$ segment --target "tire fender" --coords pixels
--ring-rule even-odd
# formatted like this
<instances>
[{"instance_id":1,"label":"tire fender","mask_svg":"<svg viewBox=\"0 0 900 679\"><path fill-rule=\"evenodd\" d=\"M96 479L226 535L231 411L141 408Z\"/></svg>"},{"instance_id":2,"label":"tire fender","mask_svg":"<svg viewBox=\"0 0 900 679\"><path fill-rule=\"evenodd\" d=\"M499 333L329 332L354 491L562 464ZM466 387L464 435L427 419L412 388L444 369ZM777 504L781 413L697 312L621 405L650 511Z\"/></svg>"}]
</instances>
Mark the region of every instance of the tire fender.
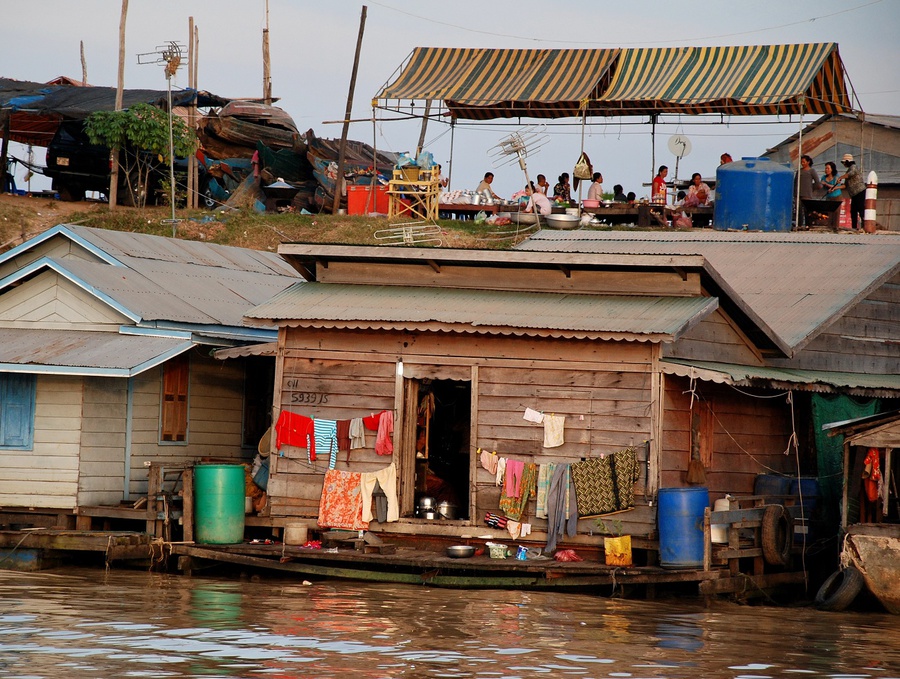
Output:
<instances>
[{"instance_id":1,"label":"tire fender","mask_svg":"<svg viewBox=\"0 0 900 679\"><path fill-rule=\"evenodd\" d=\"M815 597L815 604L818 610L839 612L846 609L855 599L864 586L864 579L860 571L852 565L842 570L835 571L821 586Z\"/></svg>"},{"instance_id":2,"label":"tire fender","mask_svg":"<svg viewBox=\"0 0 900 679\"><path fill-rule=\"evenodd\" d=\"M793 528L793 519L787 509L781 505L768 505L765 510L762 521L761 534L763 557L768 564L776 566L783 566L788 564L793 544L794 533Z\"/></svg>"}]
</instances>

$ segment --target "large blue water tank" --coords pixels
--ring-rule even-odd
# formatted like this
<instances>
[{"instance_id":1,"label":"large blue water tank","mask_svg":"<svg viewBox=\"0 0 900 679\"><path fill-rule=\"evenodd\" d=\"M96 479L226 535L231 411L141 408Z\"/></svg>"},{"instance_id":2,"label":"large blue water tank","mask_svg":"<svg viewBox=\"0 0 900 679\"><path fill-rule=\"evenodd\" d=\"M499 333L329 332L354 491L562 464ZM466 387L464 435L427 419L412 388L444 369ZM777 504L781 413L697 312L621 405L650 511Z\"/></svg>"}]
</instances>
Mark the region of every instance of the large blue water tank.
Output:
<instances>
[{"instance_id":1,"label":"large blue water tank","mask_svg":"<svg viewBox=\"0 0 900 679\"><path fill-rule=\"evenodd\" d=\"M794 172L785 165L771 161L767 158L744 158L741 160L723 165L717 168L714 210L714 228L719 230L790 231L792 226Z\"/></svg>"},{"instance_id":2,"label":"large blue water tank","mask_svg":"<svg viewBox=\"0 0 900 679\"><path fill-rule=\"evenodd\" d=\"M709 505L709 493L706 487L690 487L686 488L661 488L658 493L659 564L664 568L703 568L704 552L704 511Z\"/></svg>"}]
</instances>

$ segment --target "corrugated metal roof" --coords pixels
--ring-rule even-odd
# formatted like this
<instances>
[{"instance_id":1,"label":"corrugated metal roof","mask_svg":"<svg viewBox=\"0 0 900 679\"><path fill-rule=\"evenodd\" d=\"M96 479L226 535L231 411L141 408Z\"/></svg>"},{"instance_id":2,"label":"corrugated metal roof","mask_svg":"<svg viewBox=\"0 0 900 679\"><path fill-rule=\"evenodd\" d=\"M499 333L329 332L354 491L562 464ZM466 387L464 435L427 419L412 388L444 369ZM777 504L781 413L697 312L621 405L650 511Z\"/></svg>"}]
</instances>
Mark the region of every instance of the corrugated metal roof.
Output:
<instances>
[{"instance_id":1,"label":"corrugated metal roof","mask_svg":"<svg viewBox=\"0 0 900 679\"><path fill-rule=\"evenodd\" d=\"M811 391L831 391L831 389L822 389L817 387L832 387L870 394L874 391L895 392L900 392L900 375L845 373L839 372L804 370L741 365L725 363L676 359L669 358L660 363L662 371L667 374L672 374L739 386L769 386L776 385Z\"/></svg>"},{"instance_id":2,"label":"corrugated metal roof","mask_svg":"<svg viewBox=\"0 0 900 679\"><path fill-rule=\"evenodd\" d=\"M302 325L326 325L330 327L384 327L388 324L402 324L406 327L435 323L451 326L440 329L471 332L527 334L531 332L554 336L567 336L601 334L622 334L634 339L654 337L659 340L674 338L717 308L717 300L705 297L624 296L498 291L440 288L312 283L303 283L292 287L247 314L248 318L282 320Z\"/></svg>"},{"instance_id":3,"label":"corrugated metal roof","mask_svg":"<svg viewBox=\"0 0 900 679\"><path fill-rule=\"evenodd\" d=\"M528 251L608 254L681 254L701 255L739 297L786 345L798 351L823 327L866 294L875 285L900 272L900 236L886 235L868 236L849 234L690 232L576 232L540 231L516 248Z\"/></svg>"},{"instance_id":4,"label":"corrugated metal roof","mask_svg":"<svg viewBox=\"0 0 900 679\"><path fill-rule=\"evenodd\" d=\"M185 324L242 327L244 313L301 279L295 270L277 254L204 243L61 224L49 237L72 237L98 249L123 265L118 266L71 257L48 260L57 269L77 280L87 289L107 297L144 322L166 321ZM29 242L16 250L28 249Z\"/></svg>"},{"instance_id":5,"label":"corrugated metal roof","mask_svg":"<svg viewBox=\"0 0 900 679\"><path fill-rule=\"evenodd\" d=\"M126 335L108 332L11 328L0 328L0 371L40 372L116 376L128 376L137 374L189 349L193 346L191 339L138 335Z\"/></svg>"}]
</instances>

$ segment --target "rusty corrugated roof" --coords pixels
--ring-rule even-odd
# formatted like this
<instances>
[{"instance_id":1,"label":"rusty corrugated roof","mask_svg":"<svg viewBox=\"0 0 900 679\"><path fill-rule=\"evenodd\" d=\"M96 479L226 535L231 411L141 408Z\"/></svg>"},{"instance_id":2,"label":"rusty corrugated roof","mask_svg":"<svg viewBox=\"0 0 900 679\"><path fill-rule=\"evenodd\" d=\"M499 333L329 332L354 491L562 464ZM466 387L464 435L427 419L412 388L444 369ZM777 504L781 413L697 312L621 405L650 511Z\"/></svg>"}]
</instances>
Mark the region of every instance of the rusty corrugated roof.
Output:
<instances>
[{"instance_id":1,"label":"rusty corrugated roof","mask_svg":"<svg viewBox=\"0 0 900 679\"><path fill-rule=\"evenodd\" d=\"M193 344L190 339L141 335L128 335L106 332L17 328L0 328L0 365L5 373L11 370L43 372L121 376L135 375L191 348Z\"/></svg>"},{"instance_id":2,"label":"rusty corrugated roof","mask_svg":"<svg viewBox=\"0 0 900 679\"><path fill-rule=\"evenodd\" d=\"M876 287L900 272L900 236L886 235L869 236L849 234L691 232L576 232L542 231L516 247L524 251L609 254L702 255L709 265L751 311L761 319L794 352L799 351L823 328Z\"/></svg>"},{"instance_id":3,"label":"rusty corrugated roof","mask_svg":"<svg viewBox=\"0 0 900 679\"><path fill-rule=\"evenodd\" d=\"M504 291L376 285L304 283L293 286L247 314L248 318L282 321L304 327L403 328L459 331L492 334L534 334L558 337L590 336L624 339L653 339L662 341L674 339L717 308L717 299L705 297L626 296Z\"/></svg>"}]
</instances>

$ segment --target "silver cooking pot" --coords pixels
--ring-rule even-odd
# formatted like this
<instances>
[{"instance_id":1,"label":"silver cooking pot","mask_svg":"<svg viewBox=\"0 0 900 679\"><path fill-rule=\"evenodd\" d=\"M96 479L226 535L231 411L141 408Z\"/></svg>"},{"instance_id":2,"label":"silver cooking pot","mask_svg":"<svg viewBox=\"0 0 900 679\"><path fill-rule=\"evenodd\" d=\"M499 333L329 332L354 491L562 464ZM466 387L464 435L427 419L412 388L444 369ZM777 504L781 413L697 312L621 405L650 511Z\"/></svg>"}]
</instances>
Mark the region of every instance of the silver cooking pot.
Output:
<instances>
[{"instance_id":1,"label":"silver cooking pot","mask_svg":"<svg viewBox=\"0 0 900 679\"><path fill-rule=\"evenodd\" d=\"M436 508L436 499L433 497L424 496L419 499L418 508L420 512L430 511L434 511Z\"/></svg>"},{"instance_id":2,"label":"silver cooking pot","mask_svg":"<svg viewBox=\"0 0 900 679\"><path fill-rule=\"evenodd\" d=\"M446 501L442 501L437 506L437 511L439 515L446 519L453 520L457 519L457 506L454 504Z\"/></svg>"}]
</instances>

